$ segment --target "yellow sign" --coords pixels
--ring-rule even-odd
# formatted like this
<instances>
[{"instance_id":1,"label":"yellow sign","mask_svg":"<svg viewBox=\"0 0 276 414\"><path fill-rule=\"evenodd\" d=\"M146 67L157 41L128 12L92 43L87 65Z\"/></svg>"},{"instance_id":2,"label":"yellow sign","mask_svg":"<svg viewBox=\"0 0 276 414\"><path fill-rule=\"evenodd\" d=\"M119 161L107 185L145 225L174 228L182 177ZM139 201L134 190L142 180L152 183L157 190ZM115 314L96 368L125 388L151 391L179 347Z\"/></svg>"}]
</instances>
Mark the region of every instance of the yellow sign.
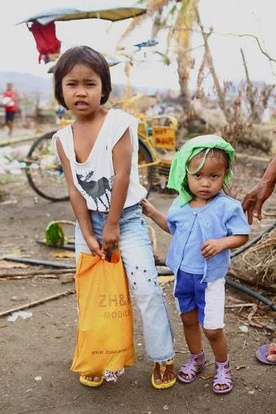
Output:
<instances>
[{"instance_id":1,"label":"yellow sign","mask_svg":"<svg viewBox=\"0 0 276 414\"><path fill-rule=\"evenodd\" d=\"M153 126L152 134L153 142L154 147L159 148L163 148L169 150L175 150L176 145L175 128L162 126Z\"/></svg>"}]
</instances>

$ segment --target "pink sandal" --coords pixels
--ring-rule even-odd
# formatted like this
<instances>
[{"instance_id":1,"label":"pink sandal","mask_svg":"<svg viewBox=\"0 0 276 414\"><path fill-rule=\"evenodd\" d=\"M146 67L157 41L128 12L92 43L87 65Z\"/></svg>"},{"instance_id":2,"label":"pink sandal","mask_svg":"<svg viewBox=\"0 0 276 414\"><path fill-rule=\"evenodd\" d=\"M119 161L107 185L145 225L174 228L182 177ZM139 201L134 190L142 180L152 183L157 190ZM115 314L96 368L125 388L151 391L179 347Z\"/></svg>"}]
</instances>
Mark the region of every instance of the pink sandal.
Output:
<instances>
[{"instance_id":1,"label":"pink sandal","mask_svg":"<svg viewBox=\"0 0 276 414\"><path fill-rule=\"evenodd\" d=\"M199 373L203 370L206 362L205 358L205 354L203 350L201 353L197 354L190 354L187 364L182 366L178 373L178 378L181 382L186 383L190 383L194 381ZM203 358L204 359L200 362L196 360L199 358ZM186 379L184 375L188 377Z\"/></svg>"},{"instance_id":2,"label":"pink sandal","mask_svg":"<svg viewBox=\"0 0 276 414\"><path fill-rule=\"evenodd\" d=\"M266 344L259 347L256 352L256 358L261 362L267 364L276 365L276 342L271 344Z\"/></svg>"},{"instance_id":3,"label":"pink sandal","mask_svg":"<svg viewBox=\"0 0 276 414\"><path fill-rule=\"evenodd\" d=\"M214 377L212 386L213 388L214 393L221 394L227 393L231 391L233 387L233 380L231 372L231 366L229 356L228 356L226 361L222 363L215 361L216 367L216 373ZM214 387L218 385L225 385L228 387L225 389L217 389Z\"/></svg>"}]
</instances>

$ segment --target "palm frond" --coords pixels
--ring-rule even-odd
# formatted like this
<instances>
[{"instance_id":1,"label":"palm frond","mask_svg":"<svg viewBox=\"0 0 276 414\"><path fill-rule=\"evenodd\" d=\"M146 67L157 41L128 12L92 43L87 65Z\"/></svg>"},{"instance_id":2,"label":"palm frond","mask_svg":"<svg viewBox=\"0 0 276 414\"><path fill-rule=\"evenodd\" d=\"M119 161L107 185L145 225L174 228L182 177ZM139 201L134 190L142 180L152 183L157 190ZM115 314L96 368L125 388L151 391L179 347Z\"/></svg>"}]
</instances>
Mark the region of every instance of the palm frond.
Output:
<instances>
[{"instance_id":1,"label":"palm frond","mask_svg":"<svg viewBox=\"0 0 276 414\"><path fill-rule=\"evenodd\" d=\"M161 56L162 60L162 62L165 66L169 66L171 63L171 61L168 55L160 52L159 51L155 51L154 54L156 54L160 56Z\"/></svg>"},{"instance_id":2,"label":"palm frond","mask_svg":"<svg viewBox=\"0 0 276 414\"><path fill-rule=\"evenodd\" d=\"M120 47L120 45L124 42L126 38L130 36L130 34L134 32L138 27L142 26L148 17L147 14L144 14L140 16L134 18L126 28L119 39L118 46L119 49Z\"/></svg>"}]
</instances>

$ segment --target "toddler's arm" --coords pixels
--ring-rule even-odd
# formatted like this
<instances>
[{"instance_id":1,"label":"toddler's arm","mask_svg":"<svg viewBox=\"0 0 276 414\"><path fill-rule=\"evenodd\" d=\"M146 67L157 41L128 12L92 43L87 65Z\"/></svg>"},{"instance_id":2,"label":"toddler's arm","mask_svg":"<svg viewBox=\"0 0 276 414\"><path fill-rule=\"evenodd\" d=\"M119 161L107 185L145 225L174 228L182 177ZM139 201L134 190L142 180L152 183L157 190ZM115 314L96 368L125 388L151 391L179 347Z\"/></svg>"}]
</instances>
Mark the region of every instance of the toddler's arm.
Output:
<instances>
[{"instance_id":1,"label":"toddler's arm","mask_svg":"<svg viewBox=\"0 0 276 414\"><path fill-rule=\"evenodd\" d=\"M218 239L210 239L204 242L201 248L201 252L203 256L205 259L209 259L224 250L237 248L245 244L248 240L249 236L247 235L234 235L226 237L225 237Z\"/></svg>"},{"instance_id":2,"label":"toddler's arm","mask_svg":"<svg viewBox=\"0 0 276 414\"><path fill-rule=\"evenodd\" d=\"M142 207L143 211L143 214L150 218L163 230L168 233L170 233L167 223L167 219L165 215L163 213L153 206L152 202L151 204L147 199L142 199L141 202Z\"/></svg>"}]
</instances>

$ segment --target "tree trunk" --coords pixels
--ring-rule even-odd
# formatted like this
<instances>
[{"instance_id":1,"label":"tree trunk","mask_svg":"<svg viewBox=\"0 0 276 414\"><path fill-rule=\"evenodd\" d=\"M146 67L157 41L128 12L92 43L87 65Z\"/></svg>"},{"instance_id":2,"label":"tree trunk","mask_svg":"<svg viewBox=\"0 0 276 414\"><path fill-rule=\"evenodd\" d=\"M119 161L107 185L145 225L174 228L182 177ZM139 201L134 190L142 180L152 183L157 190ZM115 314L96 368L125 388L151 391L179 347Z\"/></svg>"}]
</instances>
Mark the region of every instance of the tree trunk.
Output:
<instances>
[{"instance_id":1,"label":"tree trunk","mask_svg":"<svg viewBox=\"0 0 276 414\"><path fill-rule=\"evenodd\" d=\"M244 53L242 47L240 50L242 57L246 77L247 81L247 93L250 106L251 110L251 114L253 122L257 122L256 123L260 122L260 117L256 109L255 101L252 83L250 79L248 70Z\"/></svg>"},{"instance_id":2,"label":"tree trunk","mask_svg":"<svg viewBox=\"0 0 276 414\"><path fill-rule=\"evenodd\" d=\"M183 118L184 124L187 117L191 110L191 99L189 85L189 75L191 64L190 55L185 51L183 46L179 45L177 60L179 81L181 102L183 110Z\"/></svg>"},{"instance_id":3,"label":"tree trunk","mask_svg":"<svg viewBox=\"0 0 276 414\"><path fill-rule=\"evenodd\" d=\"M268 126L257 123L252 125L252 132L249 136L243 135L239 138L239 142L252 147L259 149L264 152L269 156L273 156L276 151L276 143L274 130L274 126Z\"/></svg>"},{"instance_id":4,"label":"tree trunk","mask_svg":"<svg viewBox=\"0 0 276 414\"><path fill-rule=\"evenodd\" d=\"M211 53L208 42L208 37L210 36L211 32L207 35L204 31L204 28L201 22L200 16L197 7L196 9L196 14L197 22L200 28L203 37L205 50L205 54L208 64L214 83L215 88L217 92L219 105L225 116L227 120L229 117L227 113L225 101L225 94L220 85L219 81L214 65Z\"/></svg>"}]
</instances>

